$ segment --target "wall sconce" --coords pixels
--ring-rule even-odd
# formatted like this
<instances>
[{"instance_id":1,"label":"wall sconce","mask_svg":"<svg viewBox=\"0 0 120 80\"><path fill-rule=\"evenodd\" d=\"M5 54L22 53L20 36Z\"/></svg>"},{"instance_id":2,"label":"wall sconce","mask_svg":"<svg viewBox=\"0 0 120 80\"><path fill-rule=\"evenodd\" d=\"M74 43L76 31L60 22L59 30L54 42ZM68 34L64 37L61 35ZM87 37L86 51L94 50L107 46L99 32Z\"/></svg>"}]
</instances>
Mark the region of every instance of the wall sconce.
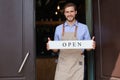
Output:
<instances>
[{"instance_id":1,"label":"wall sconce","mask_svg":"<svg viewBox=\"0 0 120 80\"><path fill-rule=\"evenodd\" d=\"M57 9L58 10L60 10L60 6L58 4Z\"/></svg>"},{"instance_id":2,"label":"wall sconce","mask_svg":"<svg viewBox=\"0 0 120 80\"><path fill-rule=\"evenodd\" d=\"M56 10L55 15L58 15L58 12Z\"/></svg>"}]
</instances>

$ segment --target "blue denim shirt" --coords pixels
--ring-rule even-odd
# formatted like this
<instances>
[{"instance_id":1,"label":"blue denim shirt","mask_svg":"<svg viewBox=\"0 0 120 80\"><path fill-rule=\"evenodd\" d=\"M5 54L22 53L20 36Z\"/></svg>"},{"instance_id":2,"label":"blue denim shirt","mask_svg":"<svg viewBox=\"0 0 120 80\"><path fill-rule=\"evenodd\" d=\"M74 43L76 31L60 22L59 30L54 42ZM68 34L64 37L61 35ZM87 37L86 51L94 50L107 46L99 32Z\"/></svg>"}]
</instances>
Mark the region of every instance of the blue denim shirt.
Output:
<instances>
[{"instance_id":1,"label":"blue denim shirt","mask_svg":"<svg viewBox=\"0 0 120 80\"><path fill-rule=\"evenodd\" d=\"M66 21L64 24L65 30L65 32L74 32L75 30L76 25L78 27L77 30L77 39L80 40L90 40L91 39L90 36L89 31L87 25L81 23L77 21L71 26L69 26ZM63 24L59 25L56 27L56 28L54 36L54 40L58 40L56 41L61 40L63 27Z\"/></svg>"}]
</instances>

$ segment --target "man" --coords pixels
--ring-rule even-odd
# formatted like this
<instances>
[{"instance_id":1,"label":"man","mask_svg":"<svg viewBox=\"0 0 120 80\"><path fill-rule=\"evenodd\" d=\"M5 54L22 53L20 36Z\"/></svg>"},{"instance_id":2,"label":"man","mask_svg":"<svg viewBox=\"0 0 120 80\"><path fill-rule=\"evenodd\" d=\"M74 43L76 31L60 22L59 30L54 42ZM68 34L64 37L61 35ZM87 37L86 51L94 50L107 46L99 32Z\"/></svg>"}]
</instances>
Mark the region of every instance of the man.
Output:
<instances>
[{"instance_id":1,"label":"man","mask_svg":"<svg viewBox=\"0 0 120 80\"><path fill-rule=\"evenodd\" d=\"M67 50L61 49L60 52L58 60L58 62L55 75L55 80L83 80L84 76L84 54L83 56L84 49L75 49ZM91 39L89 34L88 27L86 25L79 22L75 19L75 17L77 13L76 5L72 3L67 3L64 7L64 14L66 18L66 19L65 23L62 24L56 27L54 38L54 40L89 40ZM93 42L93 49L95 49L95 42ZM52 51L57 52L60 50L56 49ZM47 48L49 51L49 46L47 42ZM50 38L48 38L48 41L50 41ZM92 49L88 49L89 52ZM94 37L93 38L94 40Z\"/></svg>"}]
</instances>

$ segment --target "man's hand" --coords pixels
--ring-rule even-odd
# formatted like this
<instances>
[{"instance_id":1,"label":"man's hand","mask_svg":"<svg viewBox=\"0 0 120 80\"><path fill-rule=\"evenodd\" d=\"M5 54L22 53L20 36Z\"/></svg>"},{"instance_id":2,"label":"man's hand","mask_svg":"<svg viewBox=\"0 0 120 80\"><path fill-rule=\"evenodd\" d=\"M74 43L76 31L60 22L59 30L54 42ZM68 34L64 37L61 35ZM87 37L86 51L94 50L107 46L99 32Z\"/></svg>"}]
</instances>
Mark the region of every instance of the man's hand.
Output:
<instances>
[{"instance_id":1,"label":"man's hand","mask_svg":"<svg viewBox=\"0 0 120 80\"><path fill-rule=\"evenodd\" d=\"M92 39L93 41L92 47L94 48L91 49L86 49L87 51L91 51L93 49L93 51L96 47L95 37L93 35Z\"/></svg>"},{"instance_id":2,"label":"man's hand","mask_svg":"<svg viewBox=\"0 0 120 80\"><path fill-rule=\"evenodd\" d=\"M46 49L49 50L51 50L49 48L49 44L48 44L50 40L51 42L51 40L48 36L48 42L46 44Z\"/></svg>"},{"instance_id":3,"label":"man's hand","mask_svg":"<svg viewBox=\"0 0 120 80\"><path fill-rule=\"evenodd\" d=\"M48 36L48 42L47 41L46 46L47 50L50 50L49 45L50 44L48 44L50 40L51 42L51 40ZM57 49L50 49L55 53L56 53L60 50Z\"/></svg>"},{"instance_id":4,"label":"man's hand","mask_svg":"<svg viewBox=\"0 0 120 80\"><path fill-rule=\"evenodd\" d=\"M96 47L95 37L94 36L92 37L93 43L92 47L93 45L93 49L97 48Z\"/></svg>"}]
</instances>

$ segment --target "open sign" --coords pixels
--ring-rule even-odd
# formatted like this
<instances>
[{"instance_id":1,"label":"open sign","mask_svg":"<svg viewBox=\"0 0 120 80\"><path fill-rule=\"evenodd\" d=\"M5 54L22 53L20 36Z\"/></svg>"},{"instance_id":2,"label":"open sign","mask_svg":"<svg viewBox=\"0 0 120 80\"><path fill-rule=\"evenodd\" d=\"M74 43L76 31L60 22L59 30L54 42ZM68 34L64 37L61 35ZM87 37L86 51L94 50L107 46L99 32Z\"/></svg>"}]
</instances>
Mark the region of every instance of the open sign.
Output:
<instances>
[{"instance_id":1,"label":"open sign","mask_svg":"<svg viewBox=\"0 0 120 80\"><path fill-rule=\"evenodd\" d=\"M70 40L68 41L49 41L49 48L52 49L88 49L93 48L92 44L93 46L93 41L91 40Z\"/></svg>"}]
</instances>

